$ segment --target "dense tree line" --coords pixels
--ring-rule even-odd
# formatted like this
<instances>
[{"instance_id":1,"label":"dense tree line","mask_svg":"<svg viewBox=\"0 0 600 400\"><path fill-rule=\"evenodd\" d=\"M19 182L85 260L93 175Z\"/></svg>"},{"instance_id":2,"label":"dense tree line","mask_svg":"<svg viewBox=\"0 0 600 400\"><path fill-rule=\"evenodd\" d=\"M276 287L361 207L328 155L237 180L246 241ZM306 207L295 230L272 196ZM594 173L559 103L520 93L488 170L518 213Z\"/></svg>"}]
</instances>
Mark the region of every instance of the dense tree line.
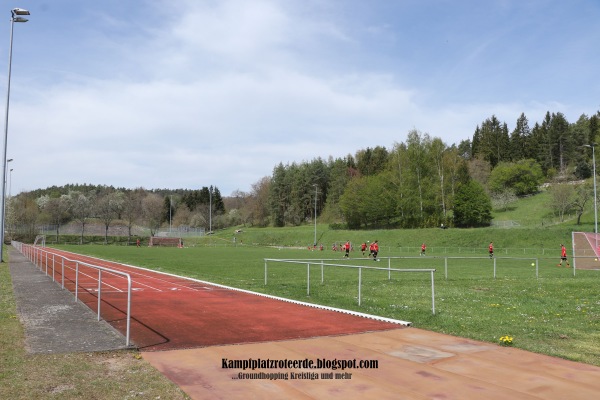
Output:
<instances>
[{"instance_id":1,"label":"dense tree line","mask_svg":"<svg viewBox=\"0 0 600 400\"><path fill-rule=\"evenodd\" d=\"M254 226L292 226L314 221L315 216L322 222L342 225L352 229L371 228L404 228L446 226L485 226L491 222L492 203L501 208L518 197L536 193L541 182L557 182L588 178L592 175L591 150L600 137L600 112L590 117L583 115L574 123L569 123L563 114L547 112L542 121L530 128L528 118L522 113L516 121L515 128L509 132L508 125L492 115L475 128L472 138L450 146L439 138L414 130L408 133L406 141L394 143L390 149L380 146L357 150L356 154L343 157L275 165L271 176L266 176L252 184L249 192L237 191L224 199L217 187L203 187L199 190L135 189L115 188L111 186L73 185L47 188L19 194L9 202L11 223L24 227L42 223L55 225L58 234L61 224L76 220L81 226L82 236L89 219L100 220L106 229L116 220L125 221L130 233L134 224L142 224L153 232L166 225L213 228L244 224ZM589 185L566 187L557 185L552 191L554 208L561 217L569 210L575 210L580 217L590 197Z\"/></svg>"},{"instance_id":2,"label":"dense tree line","mask_svg":"<svg viewBox=\"0 0 600 400\"><path fill-rule=\"evenodd\" d=\"M380 146L358 150L355 155L326 161L317 159L299 164L280 164L275 167L269 182L263 182L263 186L268 186L268 200L262 213L261 225L271 224L275 226L297 225L313 219L314 213L311 198L317 200L317 214L322 222L343 222L352 229L391 227L407 228L441 226L477 226L490 224L492 202L505 204L512 199L536 193L544 180L557 182L589 178L592 173L590 146L597 142L600 132L600 112L588 118L584 114L574 123L569 123L563 114L547 112L541 123L535 123L532 129L525 114L520 115L511 133L506 124L493 115L477 126L471 139L452 145L415 130L408 133L406 142L396 143L389 150ZM568 207L574 208L581 198L573 195ZM245 223L258 222L250 219Z\"/></svg>"}]
</instances>

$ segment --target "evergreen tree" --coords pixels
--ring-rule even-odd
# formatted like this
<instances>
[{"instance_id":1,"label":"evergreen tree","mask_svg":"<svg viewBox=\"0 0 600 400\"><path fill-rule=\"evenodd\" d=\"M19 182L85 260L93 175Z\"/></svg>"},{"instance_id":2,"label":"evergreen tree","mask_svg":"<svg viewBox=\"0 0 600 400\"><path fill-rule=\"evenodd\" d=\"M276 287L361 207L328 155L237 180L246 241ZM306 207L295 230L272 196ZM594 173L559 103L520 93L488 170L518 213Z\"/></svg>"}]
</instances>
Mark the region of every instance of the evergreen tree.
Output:
<instances>
[{"instance_id":1,"label":"evergreen tree","mask_svg":"<svg viewBox=\"0 0 600 400\"><path fill-rule=\"evenodd\" d=\"M326 197L324 196L319 197L320 201L325 204L323 214L326 220L333 222L339 219L341 219L342 215L339 203L340 198L344 192L347 185L351 178L353 170L349 167L346 159L337 158L336 160L330 159L328 163L328 175L327 180L328 184L326 190Z\"/></svg>"},{"instance_id":2,"label":"evergreen tree","mask_svg":"<svg viewBox=\"0 0 600 400\"><path fill-rule=\"evenodd\" d=\"M479 130L479 143L473 153L474 157L480 156L485 160L490 162L492 166L496 166L499 162L508 160L510 157L510 143L508 129L506 123L501 123L494 114L492 117L485 120ZM473 141L475 144L475 135Z\"/></svg>"},{"instance_id":3,"label":"evergreen tree","mask_svg":"<svg viewBox=\"0 0 600 400\"><path fill-rule=\"evenodd\" d=\"M575 143L570 130L568 122L562 113L552 113L549 128L549 140L553 163L552 167L564 174L565 173L570 162L574 157L574 153Z\"/></svg>"},{"instance_id":4,"label":"evergreen tree","mask_svg":"<svg viewBox=\"0 0 600 400\"><path fill-rule=\"evenodd\" d=\"M481 130L478 124L473 135L473 136L471 148L471 159L475 157L481 153Z\"/></svg>"},{"instance_id":5,"label":"evergreen tree","mask_svg":"<svg viewBox=\"0 0 600 400\"><path fill-rule=\"evenodd\" d=\"M269 206L271 218L274 226L281 227L285 225L285 214L288 204L288 190L286 186L286 170L282 163L281 163L274 168L274 169L270 187L269 200Z\"/></svg>"},{"instance_id":6,"label":"evergreen tree","mask_svg":"<svg viewBox=\"0 0 600 400\"><path fill-rule=\"evenodd\" d=\"M517 119L516 126L510 137L510 150L511 160L516 161L526 158L530 158L529 142L531 138L531 131L528 125L528 120L523 112L520 117Z\"/></svg>"},{"instance_id":7,"label":"evergreen tree","mask_svg":"<svg viewBox=\"0 0 600 400\"><path fill-rule=\"evenodd\" d=\"M464 159L467 160L471 159L473 154L472 149L472 144L471 140L467 139L468 140L462 140L459 144L457 148L458 150L458 155Z\"/></svg>"},{"instance_id":8,"label":"evergreen tree","mask_svg":"<svg viewBox=\"0 0 600 400\"><path fill-rule=\"evenodd\" d=\"M387 165L388 157L388 152L385 147L377 146L373 149L368 147L364 150L359 150L356 154L356 160L357 168L362 175L369 176L377 174L383 171Z\"/></svg>"},{"instance_id":9,"label":"evergreen tree","mask_svg":"<svg viewBox=\"0 0 600 400\"><path fill-rule=\"evenodd\" d=\"M590 143L589 137L590 129L590 121L585 114L582 114L576 122L570 126L572 136L575 143L575 148L573 154L573 159L572 163L575 167L574 174L578 179L584 179L588 178L592 175L591 158L587 155L592 152L580 151L585 149L583 146Z\"/></svg>"},{"instance_id":10,"label":"evergreen tree","mask_svg":"<svg viewBox=\"0 0 600 400\"><path fill-rule=\"evenodd\" d=\"M589 118L588 144L596 143L600 143L600 112L597 113Z\"/></svg>"}]
</instances>

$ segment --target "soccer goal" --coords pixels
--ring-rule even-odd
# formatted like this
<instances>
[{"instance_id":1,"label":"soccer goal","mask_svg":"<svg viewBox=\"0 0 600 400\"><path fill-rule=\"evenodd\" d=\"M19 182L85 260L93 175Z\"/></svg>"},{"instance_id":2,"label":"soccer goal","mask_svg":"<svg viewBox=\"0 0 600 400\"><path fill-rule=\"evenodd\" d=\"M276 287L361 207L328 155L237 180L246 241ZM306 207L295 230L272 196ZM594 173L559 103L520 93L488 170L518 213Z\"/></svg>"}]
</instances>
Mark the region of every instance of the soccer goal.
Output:
<instances>
[{"instance_id":1,"label":"soccer goal","mask_svg":"<svg viewBox=\"0 0 600 400\"><path fill-rule=\"evenodd\" d=\"M34 241L33 247L34 246L45 247L45 242L46 236L44 235L37 235Z\"/></svg>"},{"instance_id":2,"label":"soccer goal","mask_svg":"<svg viewBox=\"0 0 600 400\"><path fill-rule=\"evenodd\" d=\"M600 268L600 261L598 261L600 256L600 235L595 233L585 232L572 232L573 253L573 261L577 268L584 269L596 269Z\"/></svg>"},{"instance_id":3,"label":"soccer goal","mask_svg":"<svg viewBox=\"0 0 600 400\"><path fill-rule=\"evenodd\" d=\"M158 237L154 236L149 238L149 247L157 246L176 247L180 247L180 249L183 245L183 242L181 238L165 237Z\"/></svg>"}]
</instances>

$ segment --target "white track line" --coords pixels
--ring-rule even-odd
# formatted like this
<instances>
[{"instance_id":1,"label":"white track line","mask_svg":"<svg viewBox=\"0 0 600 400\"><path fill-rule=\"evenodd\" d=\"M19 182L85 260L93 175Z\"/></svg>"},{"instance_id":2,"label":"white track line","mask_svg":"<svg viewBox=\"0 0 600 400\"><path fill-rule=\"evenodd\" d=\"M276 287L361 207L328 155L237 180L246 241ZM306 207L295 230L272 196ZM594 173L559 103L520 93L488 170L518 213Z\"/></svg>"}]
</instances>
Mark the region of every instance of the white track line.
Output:
<instances>
[{"instance_id":1,"label":"white track line","mask_svg":"<svg viewBox=\"0 0 600 400\"><path fill-rule=\"evenodd\" d=\"M131 277L142 278L151 281L156 281L163 284L161 286L166 286L170 288L174 286L181 287L190 291L198 291L213 290L209 288L203 288L201 289L188 286L181 283L163 279L156 276L157 275L169 275L162 272L149 269L144 269L144 270L152 273L152 275L146 274L139 272L130 273ZM122 268L126 264L101 259L85 255L79 255L77 256L81 256L96 260L102 261L106 267L124 272ZM158 292L169 291L173 289L166 289L152 286L149 284L144 283L140 280L136 279L135 283L141 286L144 286ZM171 275L180 281L183 277L175 275ZM77 253L69 253L73 255Z\"/></svg>"}]
</instances>

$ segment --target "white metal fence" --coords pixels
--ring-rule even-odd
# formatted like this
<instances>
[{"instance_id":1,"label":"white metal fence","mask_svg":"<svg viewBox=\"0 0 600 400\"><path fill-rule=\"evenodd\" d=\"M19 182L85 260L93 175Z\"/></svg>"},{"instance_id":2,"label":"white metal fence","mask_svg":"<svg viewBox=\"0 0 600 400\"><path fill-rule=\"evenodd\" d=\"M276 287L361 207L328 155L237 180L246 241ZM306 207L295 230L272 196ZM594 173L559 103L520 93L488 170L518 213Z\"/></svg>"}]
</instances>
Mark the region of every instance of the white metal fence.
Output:
<instances>
[{"instance_id":1,"label":"white metal fence","mask_svg":"<svg viewBox=\"0 0 600 400\"><path fill-rule=\"evenodd\" d=\"M75 301L79 300L80 277L85 274L86 278L91 278L97 281L97 317L99 322L101 320L102 288L107 276L114 277L118 277L126 280L127 288L126 333L126 346L130 345L131 302L132 282L130 274L124 272L77 260L73 260L40 247L25 244L13 241L12 245L37 267L48 276L51 276L53 281L56 282L56 275L60 275L60 280L61 288L65 289L65 278L68 273L72 275L68 280L74 280L74 291ZM82 267L91 269L97 272L97 277L82 269Z\"/></svg>"},{"instance_id":2,"label":"white metal fence","mask_svg":"<svg viewBox=\"0 0 600 400\"><path fill-rule=\"evenodd\" d=\"M392 271L406 273L421 273L428 272L431 276L431 288L432 312L435 316L435 292L434 275L435 269L403 269L391 268L389 264L387 268L359 265L353 265L329 263L325 263L326 260L302 260L280 259L273 259L265 258L264 263L265 271L264 275L265 281L265 285L267 285L268 268L268 262L273 262L299 264L305 264L307 267L307 295L310 295L310 266L315 265L320 266L321 276L321 283L324 283L324 267L330 267L353 268L358 270L358 305L361 306L362 274L363 269L370 270L388 271L388 280Z\"/></svg>"}]
</instances>

